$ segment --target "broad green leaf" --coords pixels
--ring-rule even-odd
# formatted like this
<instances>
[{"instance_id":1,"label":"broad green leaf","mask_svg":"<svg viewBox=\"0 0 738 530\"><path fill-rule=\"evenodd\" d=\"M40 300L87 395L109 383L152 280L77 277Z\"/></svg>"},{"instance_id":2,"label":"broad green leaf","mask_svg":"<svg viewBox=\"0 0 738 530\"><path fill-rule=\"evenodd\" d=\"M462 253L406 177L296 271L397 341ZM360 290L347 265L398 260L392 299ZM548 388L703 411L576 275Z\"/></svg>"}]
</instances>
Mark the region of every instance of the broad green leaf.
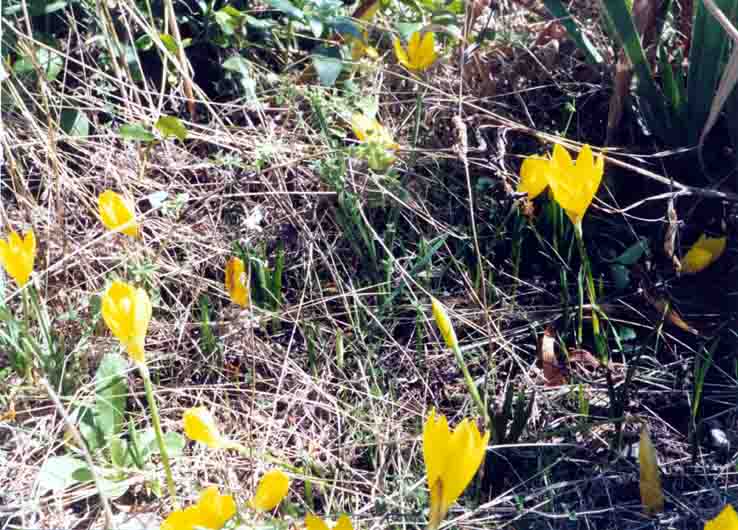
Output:
<instances>
[{"instance_id":1,"label":"broad green leaf","mask_svg":"<svg viewBox=\"0 0 738 530\"><path fill-rule=\"evenodd\" d=\"M171 116L161 116L156 122L155 126L162 134L165 138L173 136L181 140L185 140L187 137L187 129L177 117Z\"/></svg>"},{"instance_id":2,"label":"broad green leaf","mask_svg":"<svg viewBox=\"0 0 738 530\"><path fill-rule=\"evenodd\" d=\"M257 102L258 100L256 93L256 81L252 75L252 70L248 61L239 55L234 55L223 62L222 66L226 70L238 74L240 83L243 89L245 97L250 102Z\"/></svg>"},{"instance_id":3,"label":"broad green leaf","mask_svg":"<svg viewBox=\"0 0 738 530\"><path fill-rule=\"evenodd\" d=\"M107 444L122 431L128 390L126 377L127 361L119 354L114 353L105 355L95 375L96 389L95 416L97 425Z\"/></svg>"},{"instance_id":4,"label":"broad green leaf","mask_svg":"<svg viewBox=\"0 0 738 530\"><path fill-rule=\"evenodd\" d=\"M58 52L51 50L46 47L39 47L36 52L36 62L44 74L45 78L49 81L53 81L59 74L62 70L63 66L63 58ZM34 74L36 71L34 64L30 57L24 56L17 60L13 65L13 70L16 75L27 74Z\"/></svg>"},{"instance_id":5,"label":"broad green leaf","mask_svg":"<svg viewBox=\"0 0 738 530\"><path fill-rule=\"evenodd\" d=\"M167 34L160 34L159 36L162 42L168 51L176 57L178 53L178 47L175 40L171 35Z\"/></svg>"},{"instance_id":6,"label":"broad green leaf","mask_svg":"<svg viewBox=\"0 0 738 530\"><path fill-rule=\"evenodd\" d=\"M330 47L319 46L311 56L314 67L318 75L321 85L326 86L333 86L338 78L343 68L343 62L341 59L340 50L335 47Z\"/></svg>"},{"instance_id":7,"label":"broad green leaf","mask_svg":"<svg viewBox=\"0 0 738 530\"><path fill-rule=\"evenodd\" d=\"M186 442L184 438L180 433L171 431L164 434L164 443L169 457L172 458L182 455ZM149 442L149 448L150 454L160 454L158 443L155 437Z\"/></svg>"},{"instance_id":8,"label":"broad green leaf","mask_svg":"<svg viewBox=\"0 0 738 530\"><path fill-rule=\"evenodd\" d=\"M112 465L119 467L126 467L127 460L128 448L126 441L118 437L113 437L110 441L110 454Z\"/></svg>"},{"instance_id":9,"label":"broad green leaf","mask_svg":"<svg viewBox=\"0 0 738 530\"><path fill-rule=\"evenodd\" d=\"M60 120L60 126L64 132L71 136L86 137L89 135L89 129L90 123L85 113L76 109L65 109L61 111Z\"/></svg>"},{"instance_id":10,"label":"broad green leaf","mask_svg":"<svg viewBox=\"0 0 738 530\"><path fill-rule=\"evenodd\" d=\"M82 460L69 456L55 456L49 458L42 466L38 475L39 489L39 494L43 494L49 491L62 491L77 481L73 476L76 471L87 466Z\"/></svg>"},{"instance_id":11,"label":"broad green leaf","mask_svg":"<svg viewBox=\"0 0 738 530\"><path fill-rule=\"evenodd\" d=\"M102 476L98 475L98 481L103 494L109 498L114 499L119 497L126 493L132 481L126 479L124 475L119 474L119 476L111 477ZM82 467L74 473L74 478L77 482L84 483L88 482L95 486L93 475L87 467ZM102 470L97 469L98 474Z\"/></svg>"},{"instance_id":12,"label":"broad green leaf","mask_svg":"<svg viewBox=\"0 0 738 530\"><path fill-rule=\"evenodd\" d=\"M640 238L637 242L624 251L621 255L617 257L615 261L623 265L633 265L640 260L644 253L649 253L649 242L647 238Z\"/></svg>"},{"instance_id":13,"label":"broad green leaf","mask_svg":"<svg viewBox=\"0 0 738 530\"><path fill-rule=\"evenodd\" d=\"M303 11L298 8L288 0L266 0L266 4L275 9L293 18L298 20L302 20L304 16Z\"/></svg>"},{"instance_id":14,"label":"broad green leaf","mask_svg":"<svg viewBox=\"0 0 738 530\"><path fill-rule=\"evenodd\" d=\"M146 142L151 142L156 139L155 135L150 132L144 125L137 123L132 124L125 124L120 127L119 132L120 135L123 139Z\"/></svg>"},{"instance_id":15,"label":"broad green leaf","mask_svg":"<svg viewBox=\"0 0 738 530\"><path fill-rule=\"evenodd\" d=\"M357 24L347 17L336 17L331 24L334 31L344 37L348 36L363 40L363 34Z\"/></svg>"}]
</instances>

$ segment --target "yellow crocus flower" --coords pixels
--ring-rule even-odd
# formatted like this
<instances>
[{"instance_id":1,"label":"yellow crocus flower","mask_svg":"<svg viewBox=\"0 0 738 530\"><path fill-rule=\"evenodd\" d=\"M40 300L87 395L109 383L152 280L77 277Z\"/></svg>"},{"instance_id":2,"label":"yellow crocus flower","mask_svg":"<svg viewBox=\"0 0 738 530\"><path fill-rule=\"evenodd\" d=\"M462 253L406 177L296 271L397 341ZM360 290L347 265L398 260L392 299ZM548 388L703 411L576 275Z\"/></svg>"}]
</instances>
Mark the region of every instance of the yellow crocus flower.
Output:
<instances>
[{"instance_id":1,"label":"yellow crocus flower","mask_svg":"<svg viewBox=\"0 0 738 530\"><path fill-rule=\"evenodd\" d=\"M22 288L28 281L32 273L33 269L36 252L36 243L35 236L32 230L28 230L21 239L17 232L13 231L9 232L8 241L0 240L0 261L7 272L16 282Z\"/></svg>"},{"instance_id":2,"label":"yellow crocus flower","mask_svg":"<svg viewBox=\"0 0 738 530\"><path fill-rule=\"evenodd\" d=\"M371 142L376 143L388 149L396 149L400 146L395 142L391 133L375 119L370 118L361 113L354 113L351 118L351 125L354 133L358 140L368 143Z\"/></svg>"},{"instance_id":3,"label":"yellow crocus flower","mask_svg":"<svg viewBox=\"0 0 738 530\"><path fill-rule=\"evenodd\" d=\"M520 180L517 191L521 193L527 193L529 199L533 199L545 190L549 183L549 177L551 165L549 159L543 158L536 156L529 156L523 162L520 169Z\"/></svg>"},{"instance_id":4,"label":"yellow crocus flower","mask_svg":"<svg viewBox=\"0 0 738 530\"><path fill-rule=\"evenodd\" d=\"M105 190L98 198L99 215L105 227L110 230L116 232L121 232L133 238L137 238L139 234L139 228L135 220L134 206L117 193L111 190Z\"/></svg>"},{"instance_id":5,"label":"yellow crocus flower","mask_svg":"<svg viewBox=\"0 0 738 530\"><path fill-rule=\"evenodd\" d=\"M422 36L420 31L416 31L411 36L406 49L403 47L399 38L395 38L394 43L395 53L399 63L414 72L421 72L426 70L431 67L438 57L435 48L435 36L433 32L425 32Z\"/></svg>"},{"instance_id":6,"label":"yellow crocus flower","mask_svg":"<svg viewBox=\"0 0 738 530\"><path fill-rule=\"evenodd\" d=\"M236 512L236 505L232 495L220 495L217 487L211 486L201 491L198 502L194 505L171 513L160 526L160 530L193 530L197 528L204 528L212 530L219 530Z\"/></svg>"},{"instance_id":7,"label":"yellow crocus flower","mask_svg":"<svg viewBox=\"0 0 738 530\"><path fill-rule=\"evenodd\" d=\"M327 524L320 518L312 514L308 514L305 519L305 525L308 530L330 530ZM333 530L353 530L353 526L349 517L345 515L341 515L333 528Z\"/></svg>"},{"instance_id":8,"label":"yellow crocus flower","mask_svg":"<svg viewBox=\"0 0 738 530\"><path fill-rule=\"evenodd\" d=\"M691 274L700 272L712 264L719 259L726 249L727 237L722 237L712 238L703 233L681 260L682 267L681 272Z\"/></svg>"},{"instance_id":9,"label":"yellow crocus flower","mask_svg":"<svg viewBox=\"0 0 738 530\"><path fill-rule=\"evenodd\" d=\"M232 257L227 262L225 274L225 286L233 302L243 307L247 306L249 302L249 288L245 271L245 267L243 262L240 258Z\"/></svg>"},{"instance_id":10,"label":"yellow crocus flower","mask_svg":"<svg viewBox=\"0 0 738 530\"><path fill-rule=\"evenodd\" d=\"M141 363L145 363L145 353L144 346L147 330L152 314L152 304L145 290L141 288L137 288L124 282L115 280L103 295L101 311L103 319L111 331L120 341L134 361Z\"/></svg>"},{"instance_id":11,"label":"yellow crocus flower","mask_svg":"<svg viewBox=\"0 0 738 530\"><path fill-rule=\"evenodd\" d=\"M427 475L427 480L431 498L429 529L436 530L445 517L451 505L455 502L471 481L483 461L487 449L490 433L480 434L476 424L466 418L451 432L445 416L437 414L432 410L423 428L423 452Z\"/></svg>"},{"instance_id":12,"label":"yellow crocus flower","mask_svg":"<svg viewBox=\"0 0 738 530\"><path fill-rule=\"evenodd\" d=\"M185 435L192 440L202 443L213 449L218 449L228 447L231 443L225 438L221 434L214 418L208 409L200 406L187 409L183 415L183 424Z\"/></svg>"},{"instance_id":13,"label":"yellow crocus flower","mask_svg":"<svg viewBox=\"0 0 738 530\"><path fill-rule=\"evenodd\" d=\"M448 347L453 350L458 347L458 340L451 321L445 308L436 298L432 297L431 299L432 305L432 312L437 325Z\"/></svg>"},{"instance_id":14,"label":"yellow crocus flower","mask_svg":"<svg viewBox=\"0 0 738 530\"><path fill-rule=\"evenodd\" d=\"M289 478L285 473L279 470L273 469L264 474L257 486L256 492L252 499L248 503L254 509L260 511L268 511L274 509L285 498L288 493L289 487Z\"/></svg>"},{"instance_id":15,"label":"yellow crocus flower","mask_svg":"<svg viewBox=\"0 0 738 530\"><path fill-rule=\"evenodd\" d=\"M604 158L600 155L595 157L589 145L583 146L575 163L567 150L561 145L555 144L549 168L549 184L553 193L554 199L564 210L575 226L581 226L581 222L599 187L604 171Z\"/></svg>"},{"instance_id":16,"label":"yellow crocus flower","mask_svg":"<svg viewBox=\"0 0 738 530\"><path fill-rule=\"evenodd\" d=\"M706 522L704 526L704 530L738 530L738 515L732 505L728 504L723 509L715 518Z\"/></svg>"}]
</instances>

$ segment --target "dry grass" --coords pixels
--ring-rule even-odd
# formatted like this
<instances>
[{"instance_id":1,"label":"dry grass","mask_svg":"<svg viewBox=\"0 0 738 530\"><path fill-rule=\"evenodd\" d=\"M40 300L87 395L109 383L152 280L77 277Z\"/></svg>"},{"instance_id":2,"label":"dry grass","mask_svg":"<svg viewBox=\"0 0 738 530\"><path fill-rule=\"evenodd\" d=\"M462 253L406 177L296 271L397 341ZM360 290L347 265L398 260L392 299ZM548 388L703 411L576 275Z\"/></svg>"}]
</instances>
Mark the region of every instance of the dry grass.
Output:
<instances>
[{"instance_id":1,"label":"dry grass","mask_svg":"<svg viewBox=\"0 0 738 530\"><path fill-rule=\"evenodd\" d=\"M638 288L606 296L613 320L637 330L642 351L614 359L609 374L617 391L630 388L625 404L623 446L632 444L641 421L649 424L660 455L669 508L654 521L640 513L636 460L611 451L616 432L605 370L574 372L571 385L548 387L537 364L536 343L545 326L565 316L556 269L577 273L547 242L525 256L542 260L513 266L512 192L520 156L539 149L534 136L555 134L565 126L564 102L577 102L569 136L596 144L603 139L609 92L607 76L584 65L563 40L498 40L460 68L456 52L425 80L419 152L403 152L399 183L370 175L359 161L351 160L344 174L328 165L344 155L346 141L325 135L316 110L319 105L332 132L347 128L338 111L351 108L351 97L337 98L289 73L269 82L261 106L214 102L198 94L198 117L187 123L188 141L165 141L148 150L115 134L120 123L151 122L159 113L178 114L184 107L183 88L131 82L130 72L106 73L98 66L101 49L87 44L79 27L70 34L62 78L33 85L5 80L3 95L15 104L4 108L2 219L11 228L33 227L41 246L34 279L52 316L75 310L74 319L55 322L75 385L68 406L94 400L93 372L102 355L118 347L96 317L91 301L113 275L136 279L149 288L156 306L146 348L166 431L179 430L182 410L197 404L211 407L227 435L253 449L253 459L190 444L173 466L181 500L193 500L202 487L218 483L246 501L270 458L297 467L284 520L297 524L308 511L336 515L349 512L358 528L419 528L425 524L426 492L419 435L425 413L435 405L456 420L475 413L452 355L444 349L430 318L429 293L449 306L473 373L491 403L500 403L508 386L535 403L523 436L515 443L492 447L496 464L451 512L449 528L696 528L736 495L734 452L722 456L708 444L692 444L681 427L693 393L692 363L712 334L692 337L662 321L648 306ZM40 389L10 375L0 382L1 405L17 412L0 422L0 523L5 528L93 528L101 523L95 488L76 486L60 494L38 494L38 470L49 456L62 453L63 423ZM235 243L262 249L272 261L279 240L286 251L283 302L276 312L235 310L223 288L223 266ZM385 64L359 80L366 94L380 94L380 115L404 146L411 145L416 103L413 84L387 57ZM145 231L139 242L105 232L95 215L96 196L108 187L135 197ZM340 224L341 195L328 178L334 172L354 197L384 270L369 272ZM536 13L501 1L492 20L494 30L506 34L539 31L546 25ZM706 388L706 399L723 403L713 420L731 433L735 423L735 376L720 366L722 381ZM114 502L114 511L135 517L169 510L135 479L127 494ZM85 138L68 137L59 128L59 111L67 107L85 109L95 133ZM634 233L635 216L603 213L625 207L604 193L592 216L622 228L611 233ZM707 312L691 291L683 299L689 321L725 322L730 308ZM198 304L201 296L208 297L218 349L204 352ZM147 425L142 382L131 370L129 409L137 425ZM22 47L44 46L3 19L3 30L15 33ZM126 26L141 29L134 7L121 7ZM19 294L6 282L5 302L17 309ZM147 196L166 191L167 207L152 206ZM430 245L444 239L432 257L414 271ZM345 364L336 359L337 334L344 336ZM387 219L394 215L396 235L389 248ZM481 264L487 289L480 292L476 269ZM722 272L735 274L733 249ZM452 119L461 112L467 131L460 131ZM479 189L479 179L492 179L492 189ZM383 302L392 290L400 293L388 305ZM580 414L585 401L591 414Z\"/></svg>"}]
</instances>

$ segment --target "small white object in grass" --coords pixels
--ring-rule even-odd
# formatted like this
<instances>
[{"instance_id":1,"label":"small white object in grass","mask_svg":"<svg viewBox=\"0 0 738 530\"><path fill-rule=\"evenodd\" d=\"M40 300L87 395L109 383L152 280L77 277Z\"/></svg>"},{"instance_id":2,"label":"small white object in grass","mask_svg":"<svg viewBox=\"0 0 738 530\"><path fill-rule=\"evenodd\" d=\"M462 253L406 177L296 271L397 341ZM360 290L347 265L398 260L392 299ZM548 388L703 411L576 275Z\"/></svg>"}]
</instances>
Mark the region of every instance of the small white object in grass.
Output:
<instances>
[{"instance_id":1,"label":"small white object in grass","mask_svg":"<svg viewBox=\"0 0 738 530\"><path fill-rule=\"evenodd\" d=\"M7 79L9 76L8 72L5 69L1 61L0 64L0 82L1 82Z\"/></svg>"},{"instance_id":2,"label":"small white object in grass","mask_svg":"<svg viewBox=\"0 0 738 530\"><path fill-rule=\"evenodd\" d=\"M167 199L169 195L169 193L165 191L158 191L150 194L146 197L150 203L152 207L156 209L162 206Z\"/></svg>"},{"instance_id":3,"label":"small white object in grass","mask_svg":"<svg viewBox=\"0 0 738 530\"><path fill-rule=\"evenodd\" d=\"M263 210L259 207L256 207L251 213L244 221L243 224L245 228L258 232L263 230L260 225L264 218Z\"/></svg>"},{"instance_id":4,"label":"small white object in grass","mask_svg":"<svg viewBox=\"0 0 738 530\"><path fill-rule=\"evenodd\" d=\"M718 449L726 451L730 449L730 442L724 430L714 427L709 430L709 432L711 441L713 446Z\"/></svg>"}]
</instances>

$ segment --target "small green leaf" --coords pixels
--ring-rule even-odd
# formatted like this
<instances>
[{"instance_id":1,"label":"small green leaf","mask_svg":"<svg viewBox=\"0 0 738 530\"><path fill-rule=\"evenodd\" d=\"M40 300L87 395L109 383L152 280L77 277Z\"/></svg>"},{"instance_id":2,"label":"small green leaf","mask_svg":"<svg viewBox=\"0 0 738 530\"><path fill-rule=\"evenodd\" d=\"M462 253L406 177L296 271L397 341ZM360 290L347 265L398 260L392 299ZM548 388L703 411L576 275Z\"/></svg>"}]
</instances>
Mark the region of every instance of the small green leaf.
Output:
<instances>
[{"instance_id":1,"label":"small green leaf","mask_svg":"<svg viewBox=\"0 0 738 530\"><path fill-rule=\"evenodd\" d=\"M96 373L96 393L95 412L96 424L107 443L111 443L113 439L121 432L123 423L128 390L126 374L127 364L124 358L118 354L107 354L103 359Z\"/></svg>"},{"instance_id":2,"label":"small green leaf","mask_svg":"<svg viewBox=\"0 0 738 530\"><path fill-rule=\"evenodd\" d=\"M171 458L182 455L186 442L183 436L176 432L168 432L164 434L164 444L169 457ZM155 437L149 442L149 447L148 447L150 454L160 454L158 443Z\"/></svg>"},{"instance_id":3,"label":"small green leaf","mask_svg":"<svg viewBox=\"0 0 738 530\"><path fill-rule=\"evenodd\" d=\"M339 49L335 47L330 47L319 46L311 56L314 67L318 75L321 85L326 86L333 86L338 78L343 68L343 62L342 62Z\"/></svg>"},{"instance_id":4,"label":"small green leaf","mask_svg":"<svg viewBox=\"0 0 738 530\"><path fill-rule=\"evenodd\" d=\"M643 254L649 252L649 241L645 238L641 238L636 243L632 245L616 258L616 262L621 264L630 266L639 261Z\"/></svg>"},{"instance_id":5,"label":"small green leaf","mask_svg":"<svg viewBox=\"0 0 738 530\"><path fill-rule=\"evenodd\" d=\"M159 36L162 42L168 51L172 54L176 56L178 52L178 47L175 40L171 35L167 34L160 34Z\"/></svg>"},{"instance_id":6,"label":"small green leaf","mask_svg":"<svg viewBox=\"0 0 738 530\"><path fill-rule=\"evenodd\" d=\"M118 437L113 437L110 442L110 453L112 465L119 467L126 467L128 451L128 447L126 441Z\"/></svg>"},{"instance_id":7,"label":"small green leaf","mask_svg":"<svg viewBox=\"0 0 738 530\"><path fill-rule=\"evenodd\" d=\"M185 140L187 137L187 130L180 120L176 117L172 116L161 116L156 123L155 126L162 134L165 138L173 136L181 140Z\"/></svg>"},{"instance_id":8,"label":"small green leaf","mask_svg":"<svg viewBox=\"0 0 738 530\"><path fill-rule=\"evenodd\" d=\"M48 81L53 81L59 74L62 70L63 66L63 59L61 55L54 50L45 47L37 49L35 58L36 62L43 72ZM34 64L30 57L24 56L17 60L13 65L13 70L16 75L27 74L34 74L36 71Z\"/></svg>"},{"instance_id":9,"label":"small green leaf","mask_svg":"<svg viewBox=\"0 0 738 530\"><path fill-rule=\"evenodd\" d=\"M60 126L64 132L71 136L86 137L89 135L89 129L90 123L85 113L76 109L65 109L61 111L60 120Z\"/></svg>"},{"instance_id":10,"label":"small green leaf","mask_svg":"<svg viewBox=\"0 0 738 530\"><path fill-rule=\"evenodd\" d=\"M146 142L151 142L156 139L155 135L150 132L144 125L137 123L133 124L125 124L120 127L119 132L120 135L123 139Z\"/></svg>"},{"instance_id":11,"label":"small green leaf","mask_svg":"<svg viewBox=\"0 0 738 530\"><path fill-rule=\"evenodd\" d=\"M323 33L324 29L324 24L319 18L310 16L308 20L308 24L315 38L320 38Z\"/></svg>"},{"instance_id":12,"label":"small green leaf","mask_svg":"<svg viewBox=\"0 0 738 530\"><path fill-rule=\"evenodd\" d=\"M39 494L43 494L49 491L62 491L77 481L74 477L75 472L80 469L85 467L85 462L70 456L55 456L48 459L42 466L38 475L39 487Z\"/></svg>"}]
</instances>

